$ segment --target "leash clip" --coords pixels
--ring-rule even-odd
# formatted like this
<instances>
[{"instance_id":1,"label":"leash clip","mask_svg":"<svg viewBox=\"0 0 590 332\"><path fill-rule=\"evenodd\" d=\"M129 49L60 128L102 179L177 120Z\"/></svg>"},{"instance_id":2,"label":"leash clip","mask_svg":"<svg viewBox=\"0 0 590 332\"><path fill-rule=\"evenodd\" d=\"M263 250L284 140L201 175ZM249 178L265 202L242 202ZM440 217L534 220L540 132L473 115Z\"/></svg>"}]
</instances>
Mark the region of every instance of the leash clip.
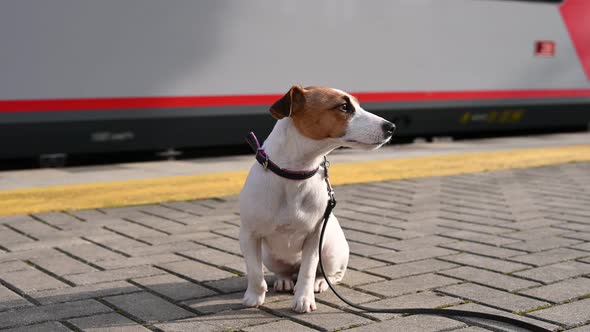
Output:
<instances>
[{"instance_id":1,"label":"leash clip","mask_svg":"<svg viewBox=\"0 0 590 332\"><path fill-rule=\"evenodd\" d=\"M335 192L332 190L331 189L328 193L329 197L329 203L333 208L336 205Z\"/></svg>"},{"instance_id":2,"label":"leash clip","mask_svg":"<svg viewBox=\"0 0 590 332\"><path fill-rule=\"evenodd\" d=\"M330 162L327 159L325 155L324 158L324 162L322 164L327 170L330 166Z\"/></svg>"},{"instance_id":3,"label":"leash clip","mask_svg":"<svg viewBox=\"0 0 590 332\"><path fill-rule=\"evenodd\" d=\"M265 153L265 160L262 165L265 170L267 170L269 161L268 157Z\"/></svg>"},{"instance_id":4,"label":"leash clip","mask_svg":"<svg viewBox=\"0 0 590 332\"><path fill-rule=\"evenodd\" d=\"M324 156L324 161L322 164L324 168L324 172L325 180L327 186L327 190L329 198L328 205L326 212L328 215L331 211L336 205L335 193L329 179L328 170L330 166L330 162L328 161L326 156Z\"/></svg>"}]
</instances>

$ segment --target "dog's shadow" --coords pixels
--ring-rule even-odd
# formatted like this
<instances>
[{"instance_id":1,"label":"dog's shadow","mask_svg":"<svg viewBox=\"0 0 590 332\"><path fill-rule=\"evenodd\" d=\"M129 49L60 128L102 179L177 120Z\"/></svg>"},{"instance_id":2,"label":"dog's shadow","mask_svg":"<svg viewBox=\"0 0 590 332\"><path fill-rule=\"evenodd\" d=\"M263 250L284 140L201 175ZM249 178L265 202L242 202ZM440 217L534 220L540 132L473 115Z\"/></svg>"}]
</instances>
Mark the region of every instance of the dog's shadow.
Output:
<instances>
[{"instance_id":1,"label":"dog's shadow","mask_svg":"<svg viewBox=\"0 0 590 332\"><path fill-rule=\"evenodd\" d=\"M212 314L227 310L236 310L245 308L242 303L242 297L247 288L247 277L235 277L219 280L207 283L208 286L221 290L227 294L208 297L185 302L200 313L205 314ZM264 276L268 286L265 303L270 303L284 300L288 298L292 297L292 293L279 292L275 292L273 288L275 277L271 275Z\"/></svg>"}]
</instances>

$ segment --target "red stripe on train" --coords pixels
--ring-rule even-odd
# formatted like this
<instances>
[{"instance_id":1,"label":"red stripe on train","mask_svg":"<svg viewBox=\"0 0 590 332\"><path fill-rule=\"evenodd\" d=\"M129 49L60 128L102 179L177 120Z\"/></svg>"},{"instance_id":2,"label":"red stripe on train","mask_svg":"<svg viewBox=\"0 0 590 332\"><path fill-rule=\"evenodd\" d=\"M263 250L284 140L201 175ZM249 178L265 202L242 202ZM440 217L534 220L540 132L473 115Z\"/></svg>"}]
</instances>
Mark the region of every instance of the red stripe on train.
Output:
<instances>
[{"instance_id":1,"label":"red stripe on train","mask_svg":"<svg viewBox=\"0 0 590 332\"><path fill-rule=\"evenodd\" d=\"M280 94L260 94L256 95L195 96L135 97L64 99L30 100L0 100L0 112L4 113L15 112L72 111L140 109L153 108L179 108L202 107L245 106L270 105L283 95ZM373 102L412 102L435 101L474 100L549 98L567 98L590 97L590 89L555 89L551 90L501 90L467 91L444 91L394 92L365 92L353 93L362 103Z\"/></svg>"}]
</instances>

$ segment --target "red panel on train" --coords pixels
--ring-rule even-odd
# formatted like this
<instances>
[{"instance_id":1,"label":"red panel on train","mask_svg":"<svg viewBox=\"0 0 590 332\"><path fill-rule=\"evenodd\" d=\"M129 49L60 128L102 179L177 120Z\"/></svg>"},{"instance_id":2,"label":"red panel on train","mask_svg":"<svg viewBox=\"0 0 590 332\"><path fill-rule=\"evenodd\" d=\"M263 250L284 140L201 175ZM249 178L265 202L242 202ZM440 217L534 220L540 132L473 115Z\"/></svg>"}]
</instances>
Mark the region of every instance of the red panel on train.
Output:
<instances>
[{"instance_id":1,"label":"red panel on train","mask_svg":"<svg viewBox=\"0 0 590 332\"><path fill-rule=\"evenodd\" d=\"M566 0L564 4L560 6L560 10L575 47L576 51L588 78L590 81L590 19L587 18L590 16L590 1L586 0Z\"/></svg>"}]
</instances>

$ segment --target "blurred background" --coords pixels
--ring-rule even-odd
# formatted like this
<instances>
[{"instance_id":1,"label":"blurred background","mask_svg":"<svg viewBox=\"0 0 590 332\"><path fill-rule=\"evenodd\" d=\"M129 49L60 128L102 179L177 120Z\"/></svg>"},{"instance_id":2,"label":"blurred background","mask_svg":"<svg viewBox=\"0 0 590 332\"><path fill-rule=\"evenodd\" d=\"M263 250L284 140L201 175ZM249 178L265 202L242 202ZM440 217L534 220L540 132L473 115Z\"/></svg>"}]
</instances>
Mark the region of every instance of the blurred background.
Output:
<instances>
[{"instance_id":1,"label":"blurred background","mask_svg":"<svg viewBox=\"0 0 590 332\"><path fill-rule=\"evenodd\" d=\"M586 130L590 119L590 25L584 14L590 12L590 0L547 1L469 0L328 0L324 1L262 0L241 1L221 0L111 0L91 1L57 0L49 1L21 0L0 2L0 169L96 164L149 159L178 158L248 152L243 138L250 130L265 138L275 122L268 113L268 107L294 84L335 86L357 96L366 109L397 123L396 143L441 137L461 138Z\"/></svg>"}]
</instances>

